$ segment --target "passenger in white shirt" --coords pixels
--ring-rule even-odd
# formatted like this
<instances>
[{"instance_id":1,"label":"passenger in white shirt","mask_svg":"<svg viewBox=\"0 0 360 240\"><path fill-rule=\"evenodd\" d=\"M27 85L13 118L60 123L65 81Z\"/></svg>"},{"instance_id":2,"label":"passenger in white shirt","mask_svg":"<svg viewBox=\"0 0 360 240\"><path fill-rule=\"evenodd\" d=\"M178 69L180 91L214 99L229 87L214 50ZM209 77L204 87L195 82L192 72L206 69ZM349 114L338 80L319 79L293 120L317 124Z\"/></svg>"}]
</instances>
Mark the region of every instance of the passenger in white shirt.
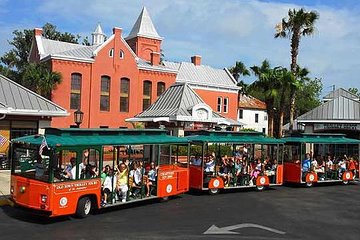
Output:
<instances>
[{"instance_id":1,"label":"passenger in white shirt","mask_svg":"<svg viewBox=\"0 0 360 240\"><path fill-rule=\"evenodd\" d=\"M112 193L110 192L114 192L116 188L117 179L115 175L114 177L113 170L111 169L103 184L103 192L104 196L102 205L106 205L108 196Z\"/></svg>"},{"instance_id":2,"label":"passenger in white shirt","mask_svg":"<svg viewBox=\"0 0 360 240\"><path fill-rule=\"evenodd\" d=\"M199 156L195 156L195 158L193 160L192 164L195 166L201 166L202 161L200 157Z\"/></svg>"}]
</instances>

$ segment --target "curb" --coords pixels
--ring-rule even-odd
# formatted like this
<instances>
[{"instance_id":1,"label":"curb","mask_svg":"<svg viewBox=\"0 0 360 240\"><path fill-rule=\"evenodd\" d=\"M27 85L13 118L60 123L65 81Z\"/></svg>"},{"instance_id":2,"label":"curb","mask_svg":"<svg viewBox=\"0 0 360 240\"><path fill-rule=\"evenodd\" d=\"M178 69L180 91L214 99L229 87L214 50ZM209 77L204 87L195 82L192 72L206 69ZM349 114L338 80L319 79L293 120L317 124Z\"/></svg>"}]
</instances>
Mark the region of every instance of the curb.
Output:
<instances>
[{"instance_id":1,"label":"curb","mask_svg":"<svg viewBox=\"0 0 360 240\"><path fill-rule=\"evenodd\" d=\"M14 206L14 203L7 197L9 196L5 196L1 198L0 199L0 207L7 206Z\"/></svg>"}]
</instances>

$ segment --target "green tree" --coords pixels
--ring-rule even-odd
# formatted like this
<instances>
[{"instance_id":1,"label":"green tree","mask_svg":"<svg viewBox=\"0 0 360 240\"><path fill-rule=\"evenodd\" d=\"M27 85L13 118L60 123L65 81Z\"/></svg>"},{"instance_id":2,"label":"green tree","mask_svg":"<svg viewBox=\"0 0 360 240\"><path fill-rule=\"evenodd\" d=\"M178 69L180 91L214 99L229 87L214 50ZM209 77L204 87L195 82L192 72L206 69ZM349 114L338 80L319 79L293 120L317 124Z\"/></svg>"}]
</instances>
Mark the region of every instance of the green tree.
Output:
<instances>
[{"instance_id":1,"label":"green tree","mask_svg":"<svg viewBox=\"0 0 360 240\"><path fill-rule=\"evenodd\" d=\"M46 63L29 63L26 67L22 77L22 85L35 92L43 96L48 99L51 99L51 94L53 89L55 89L57 85L61 83L62 77L60 73L56 72L52 72Z\"/></svg>"},{"instance_id":2,"label":"green tree","mask_svg":"<svg viewBox=\"0 0 360 240\"><path fill-rule=\"evenodd\" d=\"M289 9L288 14L288 18L283 18L281 23L276 26L275 38L291 38L291 71L295 74L297 70L297 58L299 50L299 46L301 37L311 35L315 32L315 23L319 18L319 14L314 11L307 12L303 7L299 10L293 9ZM296 92L291 92L290 97L290 130L293 130L295 109L296 96Z\"/></svg>"},{"instance_id":3,"label":"green tree","mask_svg":"<svg viewBox=\"0 0 360 240\"><path fill-rule=\"evenodd\" d=\"M279 80L279 75L281 71L280 67L271 68L270 63L265 59L260 66L256 66L250 67L253 72L258 79L250 85L250 89L252 93L260 93L254 96L264 101L266 105L268 116L268 135L273 137L274 133L274 128L275 106L275 102L279 95L279 90L281 86L281 82Z\"/></svg>"},{"instance_id":4,"label":"green tree","mask_svg":"<svg viewBox=\"0 0 360 240\"><path fill-rule=\"evenodd\" d=\"M0 73L17 82L45 97L51 99L51 88L55 88L57 84L61 82L61 75L55 72L51 73L49 65L38 63L29 64L28 59L30 53L33 36L33 29L26 29L22 31L16 29L13 33L13 39L8 43L13 46L13 47L0 58ZM73 43L78 43L80 36L71 34L67 32L63 33L57 31L56 26L47 22L43 27L43 36L48 39L68 42Z\"/></svg>"},{"instance_id":5,"label":"green tree","mask_svg":"<svg viewBox=\"0 0 360 240\"><path fill-rule=\"evenodd\" d=\"M237 86L239 86L241 87L240 94L247 94L248 86L244 81L239 78L242 76L250 76L250 72L246 67L244 63L240 61L236 61L235 66L229 68L229 71L233 76L237 82Z\"/></svg>"},{"instance_id":6,"label":"green tree","mask_svg":"<svg viewBox=\"0 0 360 240\"><path fill-rule=\"evenodd\" d=\"M303 83L303 87L298 91L297 92L297 99L296 103L297 115L299 116L317 107L321 104L320 97L322 91L323 85L321 79L316 78L314 79L310 79L306 81Z\"/></svg>"}]
</instances>

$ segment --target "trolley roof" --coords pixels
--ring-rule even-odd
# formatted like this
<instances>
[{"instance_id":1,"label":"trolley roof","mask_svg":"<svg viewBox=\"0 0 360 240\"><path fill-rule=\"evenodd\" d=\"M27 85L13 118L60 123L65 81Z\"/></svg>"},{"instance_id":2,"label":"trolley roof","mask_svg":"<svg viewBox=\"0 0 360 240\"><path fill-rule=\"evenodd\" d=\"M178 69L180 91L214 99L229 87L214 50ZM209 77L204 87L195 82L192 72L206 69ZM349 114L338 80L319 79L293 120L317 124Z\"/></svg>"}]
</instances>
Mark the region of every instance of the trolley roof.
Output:
<instances>
[{"instance_id":1,"label":"trolley roof","mask_svg":"<svg viewBox=\"0 0 360 240\"><path fill-rule=\"evenodd\" d=\"M44 135L33 135L16 138L11 141L14 143L25 143L37 145L40 145L45 137L47 144L52 147L59 146L73 146L106 145L125 145L148 144L186 144L190 141L185 138L181 138L168 135L168 131L159 129L86 129L70 128L68 129L47 128Z\"/></svg>"},{"instance_id":2,"label":"trolley roof","mask_svg":"<svg viewBox=\"0 0 360 240\"><path fill-rule=\"evenodd\" d=\"M295 143L297 142L304 143L335 144L360 144L360 140L349 138L347 138L345 134L330 134L322 133L324 134L318 133L304 133L300 134L294 134L288 137L283 138L286 143Z\"/></svg>"},{"instance_id":3,"label":"trolley roof","mask_svg":"<svg viewBox=\"0 0 360 240\"><path fill-rule=\"evenodd\" d=\"M190 131L185 133L188 135L186 138L194 142L200 142L223 143L234 143L255 144L283 144L284 142L283 140L274 138L266 137L262 132L248 131L232 132L228 131Z\"/></svg>"}]
</instances>

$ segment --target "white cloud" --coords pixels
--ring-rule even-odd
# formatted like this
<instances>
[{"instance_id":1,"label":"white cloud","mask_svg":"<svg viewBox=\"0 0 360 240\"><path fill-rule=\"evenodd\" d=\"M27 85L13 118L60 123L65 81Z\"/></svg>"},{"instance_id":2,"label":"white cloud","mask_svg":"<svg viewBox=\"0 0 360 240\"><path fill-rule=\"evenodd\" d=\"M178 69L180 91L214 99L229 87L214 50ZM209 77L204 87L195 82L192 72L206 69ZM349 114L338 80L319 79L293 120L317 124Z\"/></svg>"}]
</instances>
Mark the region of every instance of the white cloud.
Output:
<instances>
[{"instance_id":1,"label":"white cloud","mask_svg":"<svg viewBox=\"0 0 360 240\"><path fill-rule=\"evenodd\" d=\"M188 61L193 54L200 54L203 58L203 63L219 68L231 66L236 61L240 60L245 62L247 66L260 64L265 58L269 59L273 66L281 65L290 66L290 39L274 39L274 26L286 16L289 8L299 8L303 5L279 3L274 2L221 0L217 1L199 0L195 1L179 0L146 0L132 1L124 0L120 1L106 0L79 1L67 0L58 1L54 0L47 0L34 5L33 13L38 17L24 16L19 16L19 22L25 22L35 23L32 27L41 26L46 22L53 22L60 30L76 33L91 33L99 20L107 34L111 33L112 26L123 27L125 35L129 32L143 6L147 7L160 35L165 38L163 44L165 56L169 60ZM299 64L307 67L312 71L312 76L321 77L325 87L335 84L346 88L351 87L360 88L360 83L355 72L360 68L360 24L359 8L335 8L326 5L327 1L314 6L305 6L306 10L315 10L319 12L320 16L315 35L311 37L304 37L300 42ZM18 25L9 24L5 31L9 28L17 29ZM0 0L0 6L5 4Z\"/></svg>"}]
</instances>

